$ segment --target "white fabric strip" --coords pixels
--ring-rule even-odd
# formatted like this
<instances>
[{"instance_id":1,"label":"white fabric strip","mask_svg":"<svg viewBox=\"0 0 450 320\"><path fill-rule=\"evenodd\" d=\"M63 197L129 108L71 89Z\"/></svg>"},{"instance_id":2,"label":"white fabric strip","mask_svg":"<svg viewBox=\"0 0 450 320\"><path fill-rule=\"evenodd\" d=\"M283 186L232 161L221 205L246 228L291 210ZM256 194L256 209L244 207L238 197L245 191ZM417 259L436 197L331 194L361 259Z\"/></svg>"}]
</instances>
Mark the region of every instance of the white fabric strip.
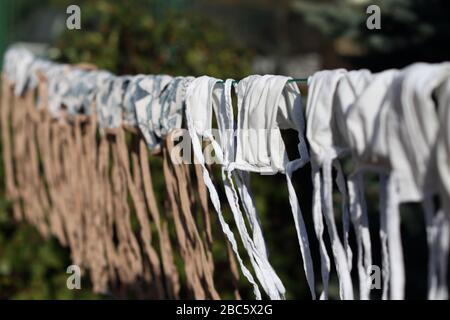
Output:
<instances>
[{"instance_id":1,"label":"white fabric strip","mask_svg":"<svg viewBox=\"0 0 450 320\"><path fill-rule=\"evenodd\" d=\"M313 300L315 298L314 273L306 229L296 194L291 181L293 172L303 166L309 159L303 135L304 126L301 103L300 93L296 84L288 83L289 77L268 75L262 76L255 75L242 79L237 86L238 106L236 161L229 168L266 174L273 174L279 172L285 173L288 187L289 198L303 260L303 265ZM295 129L298 133L299 141L298 147L300 158L289 161L281 135L280 129L287 129L289 128Z\"/></svg>"},{"instance_id":2,"label":"white fabric strip","mask_svg":"<svg viewBox=\"0 0 450 320\"><path fill-rule=\"evenodd\" d=\"M359 282L359 292L361 300L370 300L370 295L371 284L370 281L370 274L372 270L372 264L371 243L368 218L367 209L365 200L363 179L361 171L359 172L350 176L347 181L350 217L355 230L358 254L357 257L357 263ZM349 264L350 266L352 262L351 250L351 251L347 253ZM340 165L337 169L338 177L343 174ZM344 190L340 192L344 194Z\"/></svg>"},{"instance_id":3,"label":"white fabric strip","mask_svg":"<svg viewBox=\"0 0 450 320\"><path fill-rule=\"evenodd\" d=\"M400 215L398 195L399 191L398 178L392 172L387 181L387 201L386 216L387 240L389 249L390 279L390 299L395 300L400 300L404 299L404 289L405 281L404 262L402 244L400 230Z\"/></svg>"},{"instance_id":4,"label":"white fabric strip","mask_svg":"<svg viewBox=\"0 0 450 320\"><path fill-rule=\"evenodd\" d=\"M260 220L256 209L256 205L254 201L254 197L251 191L250 186L250 174L251 173L239 170L235 170L231 173L236 184L238 193L243 205L245 213L250 225L250 227L253 232L253 240L260 253L268 258L268 254L264 238L262 233L262 229Z\"/></svg>"},{"instance_id":5,"label":"white fabric strip","mask_svg":"<svg viewBox=\"0 0 450 320\"><path fill-rule=\"evenodd\" d=\"M354 167L352 172L347 179L348 196L350 217L355 231L357 246L357 265L359 281L359 287L360 299L365 300L370 299L370 287L367 282L369 278L372 265L371 244L367 212L366 208L364 191L363 172L356 172ZM351 142L349 139L349 130L347 127L346 116L351 106L372 80L372 74L367 70L349 71L339 79L334 99L335 106L334 111L334 127L333 136L334 144L338 146L341 152L344 156L351 151ZM352 164L358 163L358 159L352 159ZM343 174L338 173L342 170L337 168L338 177ZM351 258L350 252L347 253L348 258ZM346 224L344 214L344 229ZM346 235L343 240L346 241ZM351 259L349 259L349 264L351 263Z\"/></svg>"},{"instance_id":6,"label":"white fabric strip","mask_svg":"<svg viewBox=\"0 0 450 320\"><path fill-rule=\"evenodd\" d=\"M387 300L389 296L390 267L389 258L389 251L387 239L388 239L387 232L387 196L388 190L387 186L388 180L388 174L381 174L380 177L380 228L379 234L381 243L382 271L382 277L383 281L382 290L382 300Z\"/></svg>"},{"instance_id":7,"label":"white fabric strip","mask_svg":"<svg viewBox=\"0 0 450 320\"><path fill-rule=\"evenodd\" d=\"M212 90L219 80L214 78L203 76L193 80L188 87L186 93L186 109L185 111L188 130L192 141L193 151L196 158L202 168L203 176L204 180L209 192L210 198L216 212L223 231L227 237L237 258L239 264L244 275L253 286L253 291L257 300L262 298L258 287L251 273L244 264L239 254L237 244L234 235L229 226L226 222L222 214L220 200L216 189L213 184L205 164L205 159L203 153L199 136L211 139L212 144L214 142L211 131L212 111Z\"/></svg>"},{"instance_id":8,"label":"white fabric strip","mask_svg":"<svg viewBox=\"0 0 450 320\"><path fill-rule=\"evenodd\" d=\"M250 227L253 232L252 239L259 253L264 259L268 260L268 253L262 231L261 225L252 193L250 187L250 173L248 172L236 169L228 168L235 158L235 132L233 110L231 103L231 96L227 93L230 93L234 80L228 79L225 83L225 95L226 103L224 105L226 110L221 112L222 115L227 115L220 117L228 122L223 126L229 129L227 141L222 142L222 147L224 151L224 165L228 170L232 172L232 179L234 179L240 199L241 199L245 214L249 222ZM281 280L275 280L280 283L276 286L278 286L282 295L284 295L284 287L281 282Z\"/></svg>"},{"instance_id":9,"label":"white fabric strip","mask_svg":"<svg viewBox=\"0 0 450 320\"><path fill-rule=\"evenodd\" d=\"M450 77L450 63L435 64L417 63L402 70L391 86L392 94L392 104L389 110L388 121L389 129L390 159L395 173L398 178L399 196L398 202L411 201L424 201L424 207L429 254L429 265L428 272L429 286L428 299L437 299L437 283L438 271L437 258L435 253L438 248L437 225L434 221L437 217L432 198L437 192L435 163L431 158L439 127L436 104L433 98L433 92L445 81Z\"/></svg>"},{"instance_id":10,"label":"white fabric strip","mask_svg":"<svg viewBox=\"0 0 450 320\"><path fill-rule=\"evenodd\" d=\"M322 213L326 223L331 243L334 259L339 280L339 290L341 299L353 299L353 290L349 267L346 253L339 238L335 222L332 195L333 190L332 183L332 167L333 159L337 158L341 150L334 146L332 132L333 99L337 84L340 78L345 74L345 70L341 69L333 71L324 71L318 72L309 78L309 93L306 111L306 115L308 124L306 133L311 149L311 159L314 188L323 190L321 196L323 200ZM316 216L318 203L316 199L313 204L313 211ZM320 172L314 171L322 167L322 181L320 178ZM320 242L323 234L316 234ZM316 232L321 230L320 226L316 226ZM315 224L320 224L319 219L315 219ZM322 255L327 254L324 251ZM322 259L322 263L326 262Z\"/></svg>"},{"instance_id":11,"label":"white fabric strip","mask_svg":"<svg viewBox=\"0 0 450 320\"><path fill-rule=\"evenodd\" d=\"M331 267L330 264L330 260L324 239L323 240L324 225L322 211L322 185L321 178L320 169L317 164L311 163L312 178L313 184L313 205L312 210L314 227L317 238L319 242L321 265L321 273L323 289L320 295L320 300L328 300L329 276Z\"/></svg>"},{"instance_id":12,"label":"white fabric strip","mask_svg":"<svg viewBox=\"0 0 450 320\"><path fill-rule=\"evenodd\" d=\"M233 137L233 115L231 101L231 85L233 80L229 79L225 82L224 89L216 87L213 91L213 109L217 120L219 131L219 141L222 145L218 148L214 148L216 153L222 161L222 177L227 198L242 241L247 252L258 279L264 290L271 299L284 299L285 289L280 280L274 271L268 260L264 244L264 250L258 248L249 234L239 204L239 198L234 184L231 170L228 170L230 157L234 148ZM257 239L263 242L265 241L260 238ZM259 224L256 228L260 228Z\"/></svg>"},{"instance_id":13,"label":"white fabric strip","mask_svg":"<svg viewBox=\"0 0 450 320\"><path fill-rule=\"evenodd\" d=\"M398 286L403 282L403 262L401 250L400 225L394 217L390 217L390 211L397 215L399 213L391 208L396 196L387 192L389 183L393 185L391 177L385 177L384 174L390 174L391 167L390 162L389 137L387 125L387 116L392 98L391 85L397 74L398 70L389 70L366 77L364 89L355 97L355 101L348 106L344 103L340 104L342 120L346 133L346 140L352 152L352 158L355 166L354 173L362 172L366 170L381 174L380 203L380 234L382 246L383 264L383 298L387 298L385 294L389 291L387 276L391 279L396 277L396 290L400 290ZM369 250L370 235L368 231L368 226L364 227L363 221L368 219L361 215L363 219L357 224L357 228L362 228L360 232L365 247ZM397 241L396 247L398 254L393 253L389 245ZM360 185L355 185L355 190L362 189L362 179ZM368 263L372 260L367 255L364 260ZM366 215L363 211L365 206L361 206L362 214ZM389 189L393 192L398 190L394 188ZM396 264L395 269L392 264ZM396 239L387 239L392 237Z\"/></svg>"},{"instance_id":14,"label":"white fabric strip","mask_svg":"<svg viewBox=\"0 0 450 320\"><path fill-rule=\"evenodd\" d=\"M353 254L349 242L350 215L348 206L349 202L349 196L347 188L346 181L342 167L339 161L334 161L333 166L336 171L336 177L335 181L339 191L342 195L341 204L343 216L342 215L343 227L343 233L344 247L347 257L347 261L350 272L352 269L352 262Z\"/></svg>"},{"instance_id":15,"label":"white fabric strip","mask_svg":"<svg viewBox=\"0 0 450 320\"><path fill-rule=\"evenodd\" d=\"M450 79L447 79L436 92L438 103L439 121L439 129L436 140L436 146L434 150L434 160L436 165L438 185L442 208L437 214L435 222L438 226L437 235L438 249L437 247L438 257L438 280L437 299L448 299L447 275L448 269L448 263L450 239L450 125Z\"/></svg>"}]
</instances>

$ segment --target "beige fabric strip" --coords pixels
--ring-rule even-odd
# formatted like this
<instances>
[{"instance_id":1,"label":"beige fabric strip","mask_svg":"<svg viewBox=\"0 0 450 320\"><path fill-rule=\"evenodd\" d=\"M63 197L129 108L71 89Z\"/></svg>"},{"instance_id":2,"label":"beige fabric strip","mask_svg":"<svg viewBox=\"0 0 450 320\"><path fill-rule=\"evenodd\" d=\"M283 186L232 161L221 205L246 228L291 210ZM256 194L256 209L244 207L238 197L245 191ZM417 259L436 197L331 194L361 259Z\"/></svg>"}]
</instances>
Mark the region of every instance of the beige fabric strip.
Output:
<instances>
[{"instance_id":1,"label":"beige fabric strip","mask_svg":"<svg viewBox=\"0 0 450 320\"><path fill-rule=\"evenodd\" d=\"M167 222L162 222L156 199L154 192L151 175L150 164L149 166L147 147L143 139L139 139L139 159L142 177L145 198L147 206L156 228L158 236L163 273L163 275L166 291L167 298L174 299L179 298L180 285L178 272L174 263L173 252L168 231Z\"/></svg>"},{"instance_id":2,"label":"beige fabric strip","mask_svg":"<svg viewBox=\"0 0 450 320\"><path fill-rule=\"evenodd\" d=\"M194 293L205 296L200 298L221 299L215 288L213 278L214 266L212 260L212 254L209 247L201 237L195 220L191 210L191 200L188 189L189 187L187 178L189 167L185 164L176 164L180 162L173 158L175 153L171 153L174 148L172 134L178 134L173 132L166 138L166 151L164 155L166 161L170 161L171 167L175 175L172 179L174 187L177 192L181 209L180 212L187 237L186 241L190 256L194 263L192 272L195 274L195 284L201 287L202 289L194 287Z\"/></svg>"},{"instance_id":3,"label":"beige fabric strip","mask_svg":"<svg viewBox=\"0 0 450 320\"><path fill-rule=\"evenodd\" d=\"M6 194L9 199L12 200L14 216L16 220L20 220L22 216L17 196L17 189L14 175L12 141L13 137L11 134L11 127L13 102L12 91L13 89L11 83L7 80L6 76L2 74L1 112L1 129L3 153L3 160L5 171Z\"/></svg>"}]
</instances>

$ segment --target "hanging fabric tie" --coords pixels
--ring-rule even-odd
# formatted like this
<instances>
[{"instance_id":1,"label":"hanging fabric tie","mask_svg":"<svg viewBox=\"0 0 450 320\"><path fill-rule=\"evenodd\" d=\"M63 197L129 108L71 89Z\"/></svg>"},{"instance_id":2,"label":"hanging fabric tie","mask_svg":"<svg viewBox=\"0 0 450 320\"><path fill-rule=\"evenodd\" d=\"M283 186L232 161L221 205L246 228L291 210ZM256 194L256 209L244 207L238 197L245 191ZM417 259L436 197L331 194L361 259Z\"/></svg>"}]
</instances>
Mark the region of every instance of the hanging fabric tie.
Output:
<instances>
[{"instance_id":1,"label":"hanging fabric tie","mask_svg":"<svg viewBox=\"0 0 450 320\"><path fill-rule=\"evenodd\" d=\"M442 214L434 206L433 196L437 194L436 173L432 156L438 130L439 130L438 107L433 99L433 93L441 84L449 78L450 72L450 63L434 64L416 63L402 70L391 87L393 91L392 105L389 110L388 122L390 131L390 161L399 179L399 202L415 201L423 201L429 254L428 275L428 299L443 299L438 293L438 287L443 289L439 292L445 292L446 284L438 283L438 269L437 260L439 219Z\"/></svg>"},{"instance_id":2,"label":"hanging fabric tie","mask_svg":"<svg viewBox=\"0 0 450 320\"><path fill-rule=\"evenodd\" d=\"M359 282L359 292L361 301L370 299L370 286L368 282L370 276L372 265L371 243L369 230L367 209L365 201L363 177L363 172L356 170L346 177L343 177L342 169L339 162L335 162L338 175L337 184L345 184L339 188L343 190L348 189L348 208L350 217L355 231L357 246L357 263ZM351 155L351 143L348 135L349 131L346 125L345 119L349 109L358 97L368 85L372 79L372 75L368 70L349 71L339 80L334 98L335 105L334 109L333 122L334 126L333 137L334 142L341 151L341 158L346 158ZM348 217L343 216L344 232L344 247L346 248L349 266L353 265L351 251L348 244L348 227L346 228ZM344 180L347 178L346 182L339 182L339 180ZM352 164L358 162L352 159ZM345 196L343 201L345 204Z\"/></svg>"},{"instance_id":3,"label":"hanging fabric tie","mask_svg":"<svg viewBox=\"0 0 450 320\"><path fill-rule=\"evenodd\" d=\"M400 290L402 279L402 259L401 241L396 244L399 240L399 218L396 203L395 183L389 163L388 138L386 126L386 113L388 109L386 103L390 97L389 88L398 72L397 70L388 70L377 74L374 74L366 87L359 95L353 104L349 106L347 111L340 111L344 116L345 127L347 132L347 142L352 151L352 159L354 163L355 173L367 170L380 174L380 236L382 251L382 259L383 289L382 298L387 299L390 287L389 286L395 277L395 290ZM391 264L397 264L394 271Z\"/></svg>"},{"instance_id":4,"label":"hanging fabric tie","mask_svg":"<svg viewBox=\"0 0 450 320\"><path fill-rule=\"evenodd\" d=\"M239 232L242 241L247 252L258 279L265 291L271 299L283 299L285 290L280 280L274 271L268 260L266 248L262 234L261 227L256 216L256 208L250 213L246 212L254 237L250 237L239 203L239 196L233 180L233 171L230 169L234 160L234 141L233 114L231 96L231 92L233 80L228 78L223 86L217 86L213 92L213 108L218 126L218 136L217 140L220 147L213 145L214 150L217 155L222 166L222 178L224 185L226 196ZM249 195L244 191L240 191L241 195ZM237 182L238 189L242 187L240 182Z\"/></svg>"},{"instance_id":5,"label":"hanging fabric tie","mask_svg":"<svg viewBox=\"0 0 450 320\"><path fill-rule=\"evenodd\" d=\"M213 106L212 95L214 88L220 80L211 77L203 76L193 80L188 87L186 93L186 118L187 126L191 140L194 154L202 169L204 181L208 189L211 201L218 216L222 229L231 245L242 271L244 275L253 286L253 289L256 299L261 299L261 294L257 285L252 275L243 262L239 254L236 240L233 233L223 216L219 197L216 189L212 181L206 165L205 158L202 149L201 138L209 139L213 145L215 150L219 150L220 148L213 136L211 130Z\"/></svg>"},{"instance_id":6,"label":"hanging fabric tie","mask_svg":"<svg viewBox=\"0 0 450 320\"><path fill-rule=\"evenodd\" d=\"M315 74L309 80L309 89L306 116L308 122L307 135L311 150L311 162L314 191L313 213L316 235L321 245L321 261L322 277L324 289L321 295L322 300L328 298L329 260L323 240L323 218L325 220L331 243L334 259L339 280L340 295L341 299L353 299L353 290L347 256L338 235L334 216L332 192L333 192L332 171L333 161L341 156L342 151L334 144L332 132L332 117L334 113L333 97L339 80L345 75L346 70L341 69L333 71L322 71ZM324 90L329 94L323 95Z\"/></svg>"},{"instance_id":7,"label":"hanging fabric tie","mask_svg":"<svg viewBox=\"0 0 450 320\"><path fill-rule=\"evenodd\" d=\"M437 91L439 109L438 112L440 124L436 140L436 145L433 158L434 158L438 179L438 185L442 208L435 218L435 222L438 226L438 231L436 236L438 261L438 286L436 296L440 299L448 299L447 275L448 269L448 262L450 239L450 126L448 125L450 120L450 79L447 79L440 87Z\"/></svg>"},{"instance_id":8,"label":"hanging fabric tie","mask_svg":"<svg viewBox=\"0 0 450 320\"><path fill-rule=\"evenodd\" d=\"M305 273L312 296L315 300L314 274L306 229L296 194L291 181L292 173L304 165L309 159L303 135L304 125L299 88L293 83L289 83L289 77L267 75L265 76L250 76L240 81L237 86L238 108L236 155L236 160L229 167L229 171L236 169L244 171L255 172L263 174L273 174L280 172L286 175L289 194L289 198L301 251ZM300 157L292 161L288 159L280 129L296 129L299 138L298 149Z\"/></svg>"}]
</instances>

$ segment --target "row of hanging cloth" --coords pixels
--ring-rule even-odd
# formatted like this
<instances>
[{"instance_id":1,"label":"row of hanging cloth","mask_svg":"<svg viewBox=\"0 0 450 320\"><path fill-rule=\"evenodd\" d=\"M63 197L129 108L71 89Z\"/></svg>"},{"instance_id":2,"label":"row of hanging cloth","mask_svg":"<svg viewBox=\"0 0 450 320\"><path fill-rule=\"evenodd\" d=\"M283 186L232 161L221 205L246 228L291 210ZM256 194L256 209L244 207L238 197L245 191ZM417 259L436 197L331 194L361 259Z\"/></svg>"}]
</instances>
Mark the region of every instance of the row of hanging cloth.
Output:
<instances>
[{"instance_id":1,"label":"row of hanging cloth","mask_svg":"<svg viewBox=\"0 0 450 320\"><path fill-rule=\"evenodd\" d=\"M348 71L343 69L319 71L308 78L308 96L305 110L299 88L292 77L276 75L251 75L239 81L209 77L174 77L167 75L116 76L106 71L87 71L37 58L25 49L12 47L5 55L4 72L9 81L15 84L15 95L21 95L27 87L38 86L37 70L48 79L48 112L54 117L60 117L62 105L68 114L96 114L100 130L124 125L138 127L149 149L157 149L168 132L185 127L190 137L194 156L200 166L209 197L221 227L232 248L242 273L252 286L255 298L285 299L286 289L271 264L250 184L250 173L270 174L279 173L285 175L289 201L302 259L301 263L312 298L327 299L329 294L330 261L334 262L339 284L340 299L355 299L358 291L360 299L370 299L370 276L372 269L372 250L363 179L365 171L379 175L379 216L382 263L382 299L403 299L405 294L405 270L400 229L400 203L419 202L423 206L428 246L428 299L447 299L447 265L450 231L450 63L416 63L400 70L394 69L376 73L366 70ZM314 273L311 249L300 202L292 181L292 174L307 163L311 165L313 187L312 218L320 252L320 277ZM204 154L203 140L208 140L219 162L226 201L220 198ZM298 136L298 157L292 160L288 157L281 133L285 129L294 129ZM342 210L335 213L333 205L333 185L337 186L342 199ZM223 215L224 203L231 211L237 232L233 232ZM348 239L352 225L356 240L356 260ZM351 275L353 266L357 269L359 287L356 292ZM237 242L239 238L248 257L249 266L244 261ZM336 215L342 215L343 235L336 226ZM342 161L351 161L352 172L344 172ZM237 106L233 106L232 92L237 96ZM321 291L315 291L321 281Z\"/></svg>"}]
</instances>

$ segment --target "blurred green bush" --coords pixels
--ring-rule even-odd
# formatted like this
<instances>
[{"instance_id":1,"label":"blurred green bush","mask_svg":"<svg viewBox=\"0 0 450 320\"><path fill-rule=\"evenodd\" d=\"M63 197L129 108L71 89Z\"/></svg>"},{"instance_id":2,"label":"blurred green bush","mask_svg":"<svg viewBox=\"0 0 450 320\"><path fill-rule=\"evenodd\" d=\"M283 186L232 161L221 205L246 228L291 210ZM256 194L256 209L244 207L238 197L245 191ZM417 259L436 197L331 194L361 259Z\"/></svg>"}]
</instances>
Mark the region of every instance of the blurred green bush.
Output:
<instances>
[{"instance_id":1,"label":"blurred green bush","mask_svg":"<svg viewBox=\"0 0 450 320\"><path fill-rule=\"evenodd\" d=\"M212 22L188 12L177 10L178 6L170 6L162 11L164 1L143 1L139 0L125 1L115 1L99 0L97 1L81 1L79 5L82 11L82 30L68 30L54 43L57 49L54 58L68 62L78 62L82 61L95 63L99 68L103 68L118 74L158 74L165 73L173 75L190 75L197 76L206 74L217 77L243 77L250 72L251 52L242 45L237 44Z\"/></svg>"}]
</instances>

